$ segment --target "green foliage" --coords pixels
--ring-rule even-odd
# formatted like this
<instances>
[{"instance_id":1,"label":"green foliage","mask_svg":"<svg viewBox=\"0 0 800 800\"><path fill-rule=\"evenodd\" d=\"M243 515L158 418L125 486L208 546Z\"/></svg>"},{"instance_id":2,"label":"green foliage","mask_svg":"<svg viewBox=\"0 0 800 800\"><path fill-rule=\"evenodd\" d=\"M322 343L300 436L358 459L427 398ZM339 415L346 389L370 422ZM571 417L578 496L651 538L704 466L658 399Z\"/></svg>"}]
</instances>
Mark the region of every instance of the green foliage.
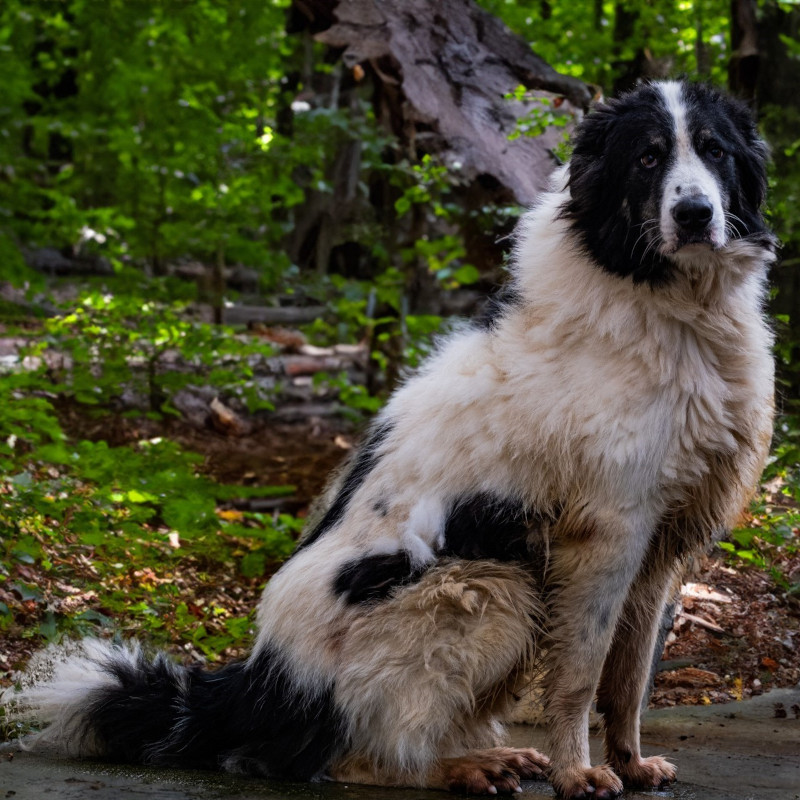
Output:
<instances>
[{"instance_id":1,"label":"green foliage","mask_svg":"<svg viewBox=\"0 0 800 800\"><path fill-rule=\"evenodd\" d=\"M797 311L796 272L800 263L800 167L798 156L800 149L800 109L789 106L766 106L761 113L762 125L766 137L771 144L773 161L769 177L768 214L770 224L780 237L783 246L780 263L771 276L776 296L773 301L774 314L778 336L776 351L778 359L778 380L780 393L789 412L797 414L800 410L800 315Z\"/></svg>"},{"instance_id":2,"label":"green foliage","mask_svg":"<svg viewBox=\"0 0 800 800\"><path fill-rule=\"evenodd\" d=\"M59 395L95 405L140 379L130 362L158 363L170 351L190 361L193 376L230 356L224 380L247 370L247 356L266 354L261 346L253 350L231 338L229 331L187 323L174 309L155 302L139 305L137 318L129 299L89 292L71 315L46 322L46 335L38 336L25 370L3 374L0 389L0 581L25 608L29 623L21 635L53 640L67 633L84 633L92 628L123 624L147 629L160 642L172 636L186 596L171 578L205 566L217 572L235 566L241 579L262 580L290 553L302 522L293 517L241 512L220 507L234 498L292 493L293 487L224 487L199 473L202 459L165 439L142 440L129 447L111 447L104 441L70 441L63 432L52 399ZM192 626L178 632L211 658L238 642L251 623L248 617L234 617L215 604L192 602ZM19 630L19 612L0 602L0 630ZM185 381L171 380L167 369L156 378L166 394ZM81 613L72 613L70 601L80 594ZM44 358L52 363L74 360L71 367L47 367Z\"/></svg>"},{"instance_id":3,"label":"green foliage","mask_svg":"<svg viewBox=\"0 0 800 800\"><path fill-rule=\"evenodd\" d=\"M800 218L797 213L800 202L800 164L797 156L800 151L800 110L789 107L767 106L761 110L760 117L766 135L772 146L773 169L770 176L769 199L770 221L775 229L779 231L784 246L788 245L793 253L800 251Z\"/></svg>"},{"instance_id":4,"label":"green foliage","mask_svg":"<svg viewBox=\"0 0 800 800\"><path fill-rule=\"evenodd\" d=\"M550 127L558 127L565 128L572 120L570 115L558 112L558 108L561 103L558 98L538 97L524 86L519 84L514 92L504 95L506 99L535 104L528 113L521 117L518 121L516 129L508 138L513 141L521 136L535 137L542 134Z\"/></svg>"},{"instance_id":5,"label":"green foliage","mask_svg":"<svg viewBox=\"0 0 800 800\"><path fill-rule=\"evenodd\" d=\"M84 633L94 627L112 627L112 619L159 633L155 640L164 641L172 632L164 629L167 624L211 657L231 646L251 623L224 619L225 633L201 622L186 628L179 619L181 595L170 576L197 569L197 564L236 564L242 577L260 580L291 552L300 522L293 517L218 511L217 504L224 497L249 494L240 487L222 487L196 473L198 458L163 440L143 441L134 448L110 448L103 442L66 444L60 436L58 443L36 448L25 457L15 454L16 467L0 475L0 579L24 602L42 606L38 624L23 633L51 640L70 632ZM74 582L96 598L88 611L70 615L67 602L56 603L60 613L44 613L46 605ZM20 579L25 567L38 569L56 587L46 595L37 586ZM11 610L0 606L0 630L15 625ZM215 618L225 612L212 605L196 609L197 616ZM292 487L260 487L248 493L265 495L292 491Z\"/></svg>"},{"instance_id":6,"label":"green foliage","mask_svg":"<svg viewBox=\"0 0 800 800\"><path fill-rule=\"evenodd\" d=\"M460 167L456 164L452 170L443 164L439 163L431 155L425 154L419 163L408 166L402 163L400 171L412 179L400 197L395 202L395 209L400 217L407 213L413 205L430 205L431 212L437 217L448 217L461 211L458 206L450 202L452 190L458 181L457 173Z\"/></svg>"},{"instance_id":7,"label":"green foliage","mask_svg":"<svg viewBox=\"0 0 800 800\"><path fill-rule=\"evenodd\" d=\"M25 448L26 450L49 443L60 443L64 437L60 426L55 418L52 405L49 400L42 396L31 395L31 387L35 380L28 373L3 375L0 384L0 455L7 458L12 456L17 446Z\"/></svg>"},{"instance_id":8,"label":"green foliage","mask_svg":"<svg viewBox=\"0 0 800 800\"><path fill-rule=\"evenodd\" d=\"M328 373L317 373L314 377L314 386L318 388L324 387L330 390L335 390L343 407L345 415L355 420L359 420L365 417L375 414L380 408L383 402L381 398L370 395L365 386L351 381L347 373L343 371L335 375Z\"/></svg>"},{"instance_id":9,"label":"green foliage","mask_svg":"<svg viewBox=\"0 0 800 800\"><path fill-rule=\"evenodd\" d=\"M721 85L726 83L728 61L731 56L729 37L730 4L721 0L686 0L676 3L669 0L656 0L646 3L582 0L567 3L545 2L538 0L477 0L485 9L501 17L511 29L528 39L534 51L558 71L581 79L609 91L625 74L636 59L659 60L666 64L670 73L709 78Z\"/></svg>"},{"instance_id":10,"label":"green foliage","mask_svg":"<svg viewBox=\"0 0 800 800\"><path fill-rule=\"evenodd\" d=\"M0 48L4 62L4 101L0 109L0 163L9 165L0 184L0 215L7 217L21 238L60 246L84 244L116 257L148 258L157 268L168 257L187 252L210 256L223 252L228 260L261 266L273 280L281 263L269 257L269 243L276 244L285 232L286 210L303 198L287 169L293 162L291 143L275 131L275 119L283 99L281 82L290 45L283 32L284 0L201 0L190 4L155 0L146 4L111 2L100 8L88 0L68 0L58 4L9 0L0 8Z\"/></svg>"},{"instance_id":11,"label":"green foliage","mask_svg":"<svg viewBox=\"0 0 800 800\"><path fill-rule=\"evenodd\" d=\"M8 234L0 231L0 265L2 265L2 277L14 286L24 286L34 289L41 289L44 283L42 276L27 266L19 249Z\"/></svg>"},{"instance_id":12,"label":"green foliage","mask_svg":"<svg viewBox=\"0 0 800 800\"><path fill-rule=\"evenodd\" d=\"M390 366L391 353L399 353L398 359L404 366L415 367L432 351L434 339L444 328L444 320L436 314L409 314L406 302L406 275L397 268L389 267L371 282L345 279L336 275L329 276L316 286L316 297L333 308L332 321L321 317L303 328L311 341L322 345L343 342L353 343L365 340L372 344L370 357L379 370L386 371ZM440 240L429 242L422 240L405 255L410 259L417 253L423 253L437 278L452 287L475 280L477 271L470 265L453 263L463 249L459 241L452 237L445 237L446 245ZM333 376L326 373L316 376L316 382L338 390L340 401L355 418L377 411L382 403L381 399L370 395L362 385L353 385L345 373ZM439 247L451 245L450 257L439 258Z\"/></svg>"},{"instance_id":13,"label":"green foliage","mask_svg":"<svg viewBox=\"0 0 800 800\"><path fill-rule=\"evenodd\" d=\"M800 418L788 416L779 420L770 460L763 477L764 489L752 504L749 524L735 529L727 540L718 544L735 563L751 565L768 572L778 587L792 594L800 594L800 583L793 583L791 577L790 559L800 553Z\"/></svg>"},{"instance_id":14,"label":"green foliage","mask_svg":"<svg viewBox=\"0 0 800 800\"><path fill-rule=\"evenodd\" d=\"M106 405L125 391L135 394L143 408L151 412L175 412L169 400L181 389L191 384L209 385L242 399L251 411L272 406L267 395L259 386L254 374L254 365L273 355L273 348L249 337L239 336L230 328L197 322L187 318L183 305L159 300L158 283L151 283L134 293L112 293L99 289L84 291L68 314L43 321L43 331L27 353L49 363L48 380L56 382L56 388L83 404Z\"/></svg>"}]
</instances>

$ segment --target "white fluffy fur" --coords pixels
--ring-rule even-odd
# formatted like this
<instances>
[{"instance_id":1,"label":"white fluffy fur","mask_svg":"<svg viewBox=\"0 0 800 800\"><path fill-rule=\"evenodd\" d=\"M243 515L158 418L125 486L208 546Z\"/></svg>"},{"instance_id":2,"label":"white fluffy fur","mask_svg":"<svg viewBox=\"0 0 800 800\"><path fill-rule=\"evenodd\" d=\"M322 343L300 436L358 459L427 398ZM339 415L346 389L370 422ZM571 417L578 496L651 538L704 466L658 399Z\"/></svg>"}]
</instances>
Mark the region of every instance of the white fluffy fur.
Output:
<instances>
[{"instance_id":1,"label":"white fluffy fur","mask_svg":"<svg viewBox=\"0 0 800 800\"><path fill-rule=\"evenodd\" d=\"M124 648L113 648L109 643L94 639L85 639L78 642L68 642L64 645L52 645L34 657L25 674L19 677L24 691L7 690L0 695L0 702L8 709L9 717L33 721L43 726L42 732L27 742L23 742L24 747L51 748L68 756L90 756L101 755L102 751L92 736L84 730L82 713L95 693L115 682L101 667L110 657L120 657L134 663L140 647L135 642Z\"/></svg>"},{"instance_id":2,"label":"white fluffy fur","mask_svg":"<svg viewBox=\"0 0 800 800\"><path fill-rule=\"evenodd\" d=\"M720 253L704 252L683 264L678 281L658 291L609 275L565 245L567 222L556 218L566 195L562 189L548 193L522 221L516 253L516 283L525 301L493 330L458 333L391 399L381 416L395 425L379 449L380 461L354 496L341 525L289 562L266 588L258 621L263 639L288 645L304 666L320 659L312 630L343 613L329 598L328 584L341 565L365 553L407 548L420 560L431 561L441 539L447 504L461 495L479 492L516 495L534 508L548 508L579 492L586 514L612 519L646 541L670 496L710 470L706 452L729 453L737 448L731 404L764 428L770 423L772 403L771 335L762 320L764 250L738 241ZM754 486L761 464L754 458L744 485ZM378 518L372 507L381 498L389 507L389 516ZM735 383L720 373L721 362L737 375Z\"/></svg>"}]
</instances>

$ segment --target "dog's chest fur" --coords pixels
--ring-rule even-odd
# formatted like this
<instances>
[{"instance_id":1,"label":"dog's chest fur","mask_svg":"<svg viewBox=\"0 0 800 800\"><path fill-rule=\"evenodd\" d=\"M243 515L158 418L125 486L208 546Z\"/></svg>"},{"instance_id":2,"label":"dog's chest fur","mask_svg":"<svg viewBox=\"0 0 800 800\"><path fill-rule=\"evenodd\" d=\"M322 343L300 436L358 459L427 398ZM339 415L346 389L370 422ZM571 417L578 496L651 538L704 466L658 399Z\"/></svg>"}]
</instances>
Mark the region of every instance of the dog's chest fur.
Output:
<instances>
[{"instance_id":1,"label":"dog's chest fur","mask_svg":"<svg viewBox=\"0 0 800 800\"><path fill-rule=\"evenodd\" d=\"M674 286L657 290L607 274L563 246L568 236L548 214L545 202L530 218L520 246L518 284L525 301L509 312L492 331L458 337L390 403L387 416L396 423L383 468L396 496L406 482L410 486L408 503L425 495L452 497L465 492L515 493L533 508L588 502L593 496L599 505L679 502L682 489L704 480L719 459L741 459L746 480L756 480L748 463L770 426L772 373L769 333L760 317L761 277L743 252L737 275L726 264L727 277L676 280ZM526 258L525 248L536 248L537 258ZM438 438L439 446L421 448ZM548 201L558 207L557 194Z\"/></svg>"}]
</instances>

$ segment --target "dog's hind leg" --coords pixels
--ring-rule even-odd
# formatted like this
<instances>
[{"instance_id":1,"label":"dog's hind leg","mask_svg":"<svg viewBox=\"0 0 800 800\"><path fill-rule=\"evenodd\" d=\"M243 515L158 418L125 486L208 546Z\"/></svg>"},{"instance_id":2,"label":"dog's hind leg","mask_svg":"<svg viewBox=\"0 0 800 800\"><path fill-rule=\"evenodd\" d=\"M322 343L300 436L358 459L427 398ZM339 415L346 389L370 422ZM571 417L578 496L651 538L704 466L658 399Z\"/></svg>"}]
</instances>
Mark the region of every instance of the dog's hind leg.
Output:
<instances>
[{"instance_id":1,"label":"dog's hind leg","mask_svg":"<svg viewBox=\"0 0 800 800\"><path fill-rule=\"evenodd\" d=\"M676 575L675 566L662 560L648 559L630 590L616 630L613 645L606 659L598 691L597 709L604 714L606 758L627 787L641 789L657 789L673 781L676 774L675 767L664 758L657 756L642 758L640 751L639 723L643 695L647 688L659 621L669 591L673 588Z\"/></svg>"},{"instance_id":2,"label":"dog's hind leg","mask_svg":"<svg viewBox=\"0 0 800 800\"><path fill-rule=\"evenodd\" d=\"M340 663L335 682L335 702L347 722L345 733L350 743L348 753L328 771L337 780L437 788L468 788L472 791L513 791L521 777L533 776L548 766L546 757L532 750L497 749L503 729L497 719L508 707L522 675L531 665L540 609L529 575L520 567L489 561L450 561L429 569L415 584L404 587L384 601L367 605L341 639Z\"/></svg>"}]
</instances>

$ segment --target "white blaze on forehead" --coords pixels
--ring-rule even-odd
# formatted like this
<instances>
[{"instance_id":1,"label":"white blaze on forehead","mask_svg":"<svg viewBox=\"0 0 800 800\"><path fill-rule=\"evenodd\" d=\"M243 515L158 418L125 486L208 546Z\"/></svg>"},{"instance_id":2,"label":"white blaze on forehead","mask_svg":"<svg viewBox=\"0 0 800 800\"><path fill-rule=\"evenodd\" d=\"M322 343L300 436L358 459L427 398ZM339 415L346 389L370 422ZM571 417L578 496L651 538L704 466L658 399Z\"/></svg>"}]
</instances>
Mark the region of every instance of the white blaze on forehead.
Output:
<instances>
[{"instance_id":1,"label":"white blaze on forehead","mask_svg":"<svg viewBox=\"0 0 800 800\"><path fill-rule=\"evenodd\" d=\"M673 216L673 209L680 200L689 197L705 197L713 206L713 216L710 225L710 236L712 247L719 248L726 244L725 221L722 192L715 176L708 168L699 154L695 149L687 116L687 108L683 94L683 85L677 82L665 82L657 85L666 108L673 120L674 128L675 146L668 171L664 179L662 190L660 222L662 241L661 249L666 255L675 252L679 245L679 230Z\"/></svg>"},{"instance_id":2,"label":"white blaze on forehead","mask_svg":"<svg viewBox=\"0 0 800 800\"><path fill-rule=\"evenodd\" d=\"M683 101L681 84L674 82L666 82L659 85L667 110L673 118L675 127L676 147L679 159L683 155L693 152L686 117L686 108Z\"/></svg>"}]
</instances>

